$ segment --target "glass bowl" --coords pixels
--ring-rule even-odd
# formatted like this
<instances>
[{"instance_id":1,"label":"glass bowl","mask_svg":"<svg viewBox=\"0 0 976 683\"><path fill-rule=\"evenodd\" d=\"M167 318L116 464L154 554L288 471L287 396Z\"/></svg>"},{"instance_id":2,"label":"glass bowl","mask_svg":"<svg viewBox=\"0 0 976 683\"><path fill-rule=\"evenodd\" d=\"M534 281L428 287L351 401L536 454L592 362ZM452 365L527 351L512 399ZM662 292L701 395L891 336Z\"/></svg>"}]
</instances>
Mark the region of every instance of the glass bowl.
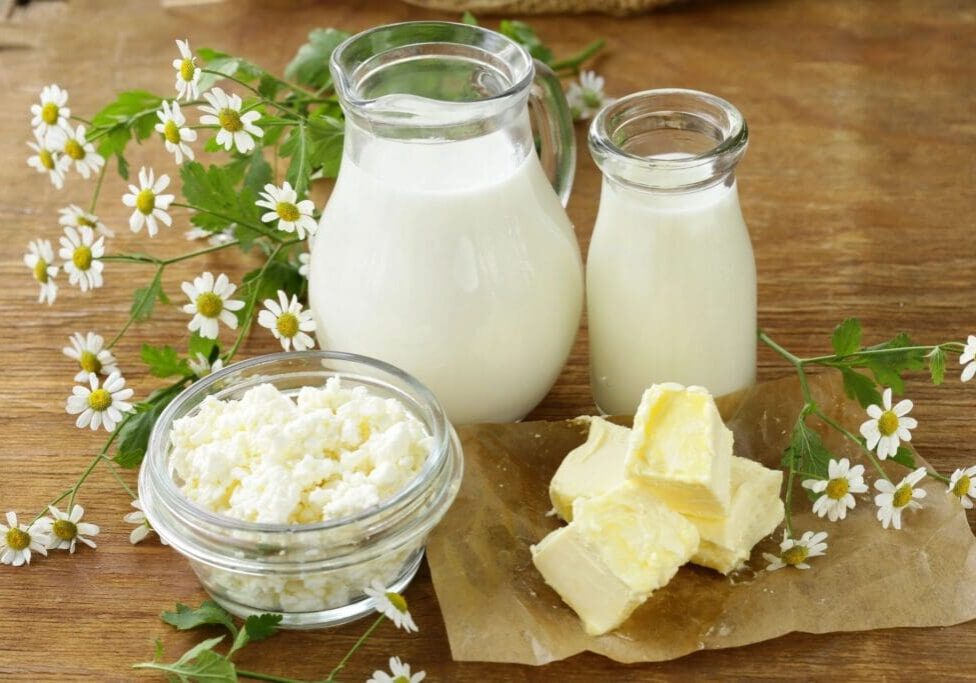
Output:
<instances>
[{"instance_id":1,"label":"glass bowl","mask_svg":"<svg viewBox=\"0 0 976 683\"><path fill-rule=\"evenodd\" d=\"M375 359L340 352L302 351L267 355L233 364L194 383L171 402L154 427L139 475L139 494L147 518L162 540L186 557L207 592L228 611L241 617L268 612L281 614L283 627L308 628L339 625L373 612L375 603L363 591L373 581L379 581L390 590L400 592L408 585L420 565L427 536L447 511L458 492L463 470L462 450L456 434L433 394L409 374ZM276 524L248 522L220 515L190 501L181 492L170 462L170 432L174 421L193 413L207 396L236 400L252 387L268 382L290 396L307 386L321 387L333 376L340 377L345 387L364 386L375 396L396 398L424 425L433 438L433 450L416 477L395 495L368 509L350 516L311 524Z\"/></svg>"}]
</instances>

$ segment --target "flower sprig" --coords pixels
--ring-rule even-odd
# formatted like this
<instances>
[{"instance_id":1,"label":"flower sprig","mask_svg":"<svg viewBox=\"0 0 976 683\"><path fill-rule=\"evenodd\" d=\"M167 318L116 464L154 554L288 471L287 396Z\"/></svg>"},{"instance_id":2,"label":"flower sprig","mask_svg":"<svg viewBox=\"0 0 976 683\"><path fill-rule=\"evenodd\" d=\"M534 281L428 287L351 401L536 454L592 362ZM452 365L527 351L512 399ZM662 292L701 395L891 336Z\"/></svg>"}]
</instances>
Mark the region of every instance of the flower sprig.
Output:
<instances>
[{"instance_id":1,"label":"flower sprig","mask_svg":"<svg viewBox=\"0 0 976 683\"><path fill-rule=\"evenodd\" d=\"M250 643L259 642L276 635L282 616L269 613L249 616L239 627L231 615L216 603L208 600L195 607L177 603L174 611L163 612L160 616L163 621L180 631L191 630L202 626L215 625L226 629L230 637L230 647L223 655L215 648L223 643L225 635L202 641L189 649L174 662L162 662L163 650L161 641L157 640L154 660L135 664L132 668L155 670L180 680L194 680L205 675L209 681L236 681L240 678L268 681L275 683L336 683L338 676L355 654L385 620L391 620L396 627L411 631L417 631L404 596L375 583L364 592L372 599L379 615L325 678L312 681L307 681L237 668L232 658ZM370 682L383 683L405 680L411 683L419 683L427 675L422 671L411 673L409 666L394 656L389 663L391 676L382 671L375 671Z\"/></svg>"},{"instance_id":2,"label":"flower sprig","mask_svg":"<svg viewBox=\"0 0 976 683\"><path fill-rule=\"evenodd\" d=\"M795 532L792 519L794 484L798 477L803 477L802 486L811 497L813 513L832 522L843 521L858 502L854 495L868 492L863 464L854 465L846 458L837 459L827 448L818 432L809 426L808 421L813 420L838 433L857 447L878 478L874 481L876 516L884 528L902 529L905 511L922 509L927 490L918 485L926 476L947 485L946 495L954 496L963 507L972 507L971 495L976 493L976 467L956 471L951 478L933 470L918 466L913 451L906 446L918 424L909 414L915 405L908 398L895 402L893 396L905 392L905 374L926 370L935 385L944 382L948 354L959 354L962 382L969 381L976 373L976 336L970 336L966 343L950 341L932 345L917 345L905 333L872 347L862 345L863 332L859 320L851 318L838 325L832 336L833 354L802 358L790 352L760 330L758 339L789 362L797 373L803 398L803 405L793 426L790 442L783 454L782 465L787 475L785 495L786 528L780 554L769 558L771 569L800 564L788 560L799 556L813 537L809 530L799 537ZM806 373L813 368L825 368L840 371L846 395L862 404L867 418L855 434L828 415L812 395ZM910 471L898 482L892 481L881 461L890 461ZM815 540L823 545L816 554L826 553L826 532ZM812 551L803 557L816 556Z\"/></svg>"}]
</instances>

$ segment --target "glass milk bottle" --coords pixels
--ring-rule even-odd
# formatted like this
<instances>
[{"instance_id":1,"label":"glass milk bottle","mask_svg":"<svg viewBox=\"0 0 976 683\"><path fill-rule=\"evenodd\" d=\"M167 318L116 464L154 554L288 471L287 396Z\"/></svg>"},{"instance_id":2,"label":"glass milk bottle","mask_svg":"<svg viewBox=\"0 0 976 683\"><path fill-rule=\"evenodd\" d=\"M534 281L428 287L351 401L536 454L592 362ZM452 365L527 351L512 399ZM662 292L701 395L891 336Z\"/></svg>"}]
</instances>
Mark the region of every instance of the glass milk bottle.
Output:
<instances>
[{"instance_id":1,"label":"glass milk bottle","mask_svg":"<svg viewBox=\"0 0 976 683\"><path fill-rule=\"evenodd\" d=\"M750 238L739 206L735 169L747 146L747 125L738 110L720 98L698 91L669 89L634 93L606 107L593 121L589 135L590 152L604 174L599 210L588 254L586 275L591 381L597 406L608 414L633 414L644 389L652 383L669 381L707 387L715 396L741 389L755 382L756 356L756 269Z\"/></svg>"},{"instance_id":2,"label":"glass milk bottle","mask_svg":"<svg viewBox=\"0 0 976 683\"><path fill-rule=\"evenodd\" d=\"M310 299L321 347L379 358L406 370L432 389L453 423L506 422L521 419L549 392L571 350L581 316L583 275L578 243L563 206L572 184L575 154L571 117L557 78L509 38L479 27L439 22L418 22L379 27L348 39L332 55L331 68L346 122L341 170L315 238L310 263ZM548 173L536 152L533 115Z\"/></svg>"}]
</instances>

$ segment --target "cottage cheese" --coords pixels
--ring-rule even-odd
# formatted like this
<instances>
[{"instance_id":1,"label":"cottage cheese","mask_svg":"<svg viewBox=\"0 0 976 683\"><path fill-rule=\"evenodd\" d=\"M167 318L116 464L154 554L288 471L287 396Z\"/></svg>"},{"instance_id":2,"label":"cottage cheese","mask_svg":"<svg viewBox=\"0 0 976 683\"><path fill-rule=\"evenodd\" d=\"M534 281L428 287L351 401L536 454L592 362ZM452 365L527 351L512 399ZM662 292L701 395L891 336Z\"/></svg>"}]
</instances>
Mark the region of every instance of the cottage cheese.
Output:
<instances>
[{"instance_id":1,"label":"cottage cheese","mask_svg":"<svg viewBox=\"0 0 976 683\"><path fill-rule=\"evenodd\" d=\"M377 397L362 386L345 387L339 378L331 377L324 387L301 387L294 400L269 383L251 388L238 400L221 400L209 396L196 412L175 422L171 434L171 462L176 480L182 482L182 493L190 500L220 514L249 522L302 524L343 518L375 506L399 492L417 475L433 449L433 440L425 427L398 399Z\"/></svg>"}]
</instances>

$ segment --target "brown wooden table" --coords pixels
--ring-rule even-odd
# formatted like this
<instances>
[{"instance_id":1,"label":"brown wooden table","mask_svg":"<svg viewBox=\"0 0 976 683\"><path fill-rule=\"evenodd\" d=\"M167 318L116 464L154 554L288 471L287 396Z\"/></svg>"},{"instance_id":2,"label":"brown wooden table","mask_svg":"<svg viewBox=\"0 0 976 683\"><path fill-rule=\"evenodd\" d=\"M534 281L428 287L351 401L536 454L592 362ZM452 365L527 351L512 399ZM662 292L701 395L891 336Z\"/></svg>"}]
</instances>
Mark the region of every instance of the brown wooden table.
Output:
<instances>
[{"instance_id":1,"label":"brown wooden table","mask_svg":"<svg viewBox=\"0 0 976 683\"><path fill-rule=\"evenodd\" d=\"M761 324L787 346L804 355L824 350L832 325L848 315L860 316L871 339L905 330L928 342L976 332L974 301L976 233L976 28L971 1L728 0L693 3L626 21L594 16L533 18L542 36L563 55L597 36L608 37L608 50L598 64L613 95L660 86L685 86L718 93L738 105L749 121L753 141L739 174L742 202L756 248ZM0 109L0 231L0 302L4 322L0 335L0 507L30 515L77 476L102 439L74 428L63 407L74 370L60 351L71 331L95 329L111 335L126 318L133 284L148 276L136 267L109 266L106 287L91 298L63 285L56 307L42 307L21 258L28 240L39 235L57 241L57 207L86 202L92 187L74 176L64 192L56 192L24 165L29 128L27 109L44 83L57 82L70 90L72 111L87 115L118 90L140 87L169 94L175 37L246 56L272 69L282 68L311 27L332 25L354 30L385 22L446 17L392 2L225 3L163 11L155 1L102 1L20 16L0 30L0 73L5 97ZM106 472L97 472L79 495L91 520L102 525L98 550L40 560L27 570L0 566L0 679L39 681L137 679L129 664L150 658L157 634L174 657L201 635L176 635L156 617L176 601L195 603L205 596L181 557L152 540L136 548L127 542L127 499ZM815 636L796 634L747 648L699 653L664 665L622 666L590 654L541 668L453 662L426 568L407 592L421 633L409 637L384 626L350 666L348 680L362 680L395 653L440 681L620 681L699 677L901 679L932 675L967 678L976 671L976 626ZM954 367L948 387L933 389L921 381L909 385L920 423L914 443L942 470L975 462L974 386L959 386ZM321 677L363 631L360 624L329 631L286 634L244 652L244 666L304 678ZM564 373L533 418L563 418L591 411L585 327ZM127 376L141 396L156 384L142 372L137 343L179 343L186 317L172 307L141 326L116 349ZM110 175L98 211L120 233L112 248L177 254L184 225L166 231L150 245L127 231L122 181ZM585 250L598 202L599 174L582 146L570 212ZM133 164L173 165L154 140L132 154ZM223 253L206 264L239 277L249 267L241 257ZM780 377L788 370L765 349L760 355L760 379ZM244 356L271 351L277 346L267 334L257 334L246 344ZM167 289L204 268L194 262L169 274Z\"/></svg>"}]
</instances>

